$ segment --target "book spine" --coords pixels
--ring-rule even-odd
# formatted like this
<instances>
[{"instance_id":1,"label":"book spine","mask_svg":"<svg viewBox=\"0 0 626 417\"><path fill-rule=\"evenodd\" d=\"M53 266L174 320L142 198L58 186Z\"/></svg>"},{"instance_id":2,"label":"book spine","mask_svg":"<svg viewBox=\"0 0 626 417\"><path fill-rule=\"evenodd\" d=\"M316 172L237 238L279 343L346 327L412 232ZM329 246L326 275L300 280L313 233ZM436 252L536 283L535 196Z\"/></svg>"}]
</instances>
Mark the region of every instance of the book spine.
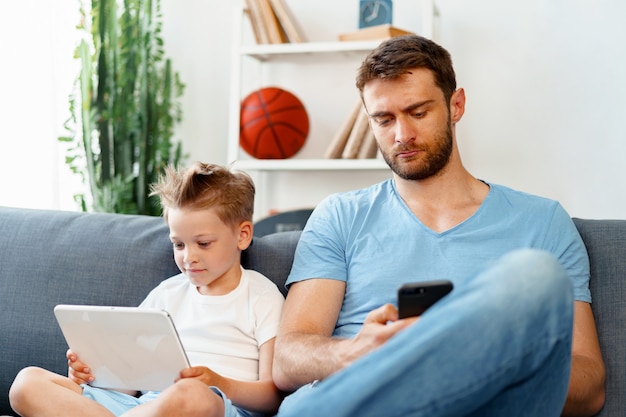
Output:
<instances>
[{"instance_id":1,"label":"book spine","mask_svg":"<svg viewBox=\"0 0 626 417\"><path fill-rule=\"evenodd\" d=\"M294 43L306 42L306 39L301 28L290 10L284 0L270 0L271 5L278 20L285 33L287 40Z\"/></svg>"},{"instance_id":2,"label":"book spine","mask_svg":"<svg viewBox=\"0 0 626 417\"><path fill-rule=\"evenodd\" d=\"M269 38L269 43L278 44L283 42L283 38L281 34L281 30L277 19L275 15L269 0L255 0L258 2L264 24L267 30Z\"/></svg>"},{"instance_id":3,"label":"book spine","mask_svg":"<svg viewBox=\"0 0 626 417\"><path fill-rule=\"evenodd\" d=\"M358 115L362 108L362 106L360 98L346 119L331 141L331 142L325 154L325 158L334 159L338 159L342 157L342 154L352 131Z\"/></svg>"},{"instance_id":4,"label":"book spine","mask_svg":"<svg viewBox=\"0 0 626 417\"><path fill-rule=\"evenodd\" d=\"M353 128L342 155L343 158L350 159L354 159L358 157L358 153L367 132L370 129L369 124L369 119L367 114L363 108L361 108L358 115Z\"/></svg>"},{"instance_id":5,"label":"book spine","mask_svg":"<svg viewBox=\"0 0 626 417\"><path fill-rule=\"evenodd\" d=\"M265 44L270 43L269 36L263 18L258 0L245 0L248 11L253 32L258 44Z\"/></svg>"}]
</instances>

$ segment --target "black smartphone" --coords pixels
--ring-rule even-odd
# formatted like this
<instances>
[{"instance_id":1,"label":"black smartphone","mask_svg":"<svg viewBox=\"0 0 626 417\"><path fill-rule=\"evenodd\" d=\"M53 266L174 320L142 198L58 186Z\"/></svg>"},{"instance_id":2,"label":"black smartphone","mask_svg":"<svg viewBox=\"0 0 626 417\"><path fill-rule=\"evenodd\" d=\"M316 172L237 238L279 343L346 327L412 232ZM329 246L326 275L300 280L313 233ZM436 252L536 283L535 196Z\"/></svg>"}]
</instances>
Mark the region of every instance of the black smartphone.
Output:
<instances>
[{"instance_id":1,"label":"black smartphone","mask_svg":"<svg viewBox=\"0 0 626 417\"><path fill-rule=\"evenodd\" d=\"M398 291L398 306L400 319L410 317L418 316L440 299L452 291L453 285L449 280L435 280L428 281L408 283L401 286Z\"/></svg>"}]
</instances>

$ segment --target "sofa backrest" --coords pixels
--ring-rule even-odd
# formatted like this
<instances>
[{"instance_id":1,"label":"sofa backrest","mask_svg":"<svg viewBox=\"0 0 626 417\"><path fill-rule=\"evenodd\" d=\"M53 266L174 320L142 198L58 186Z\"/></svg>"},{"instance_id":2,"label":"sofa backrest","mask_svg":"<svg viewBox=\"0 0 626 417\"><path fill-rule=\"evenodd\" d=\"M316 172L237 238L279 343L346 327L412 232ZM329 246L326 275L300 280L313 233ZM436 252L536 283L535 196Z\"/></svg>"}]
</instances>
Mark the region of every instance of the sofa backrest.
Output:
<instances>
[{"instance_id":1,"label":"sofa backrest","mask_svg":"<svg viewBox=\"0 0 626 417\"><path fill-rule=\"evenodd\" d=\"M301 233L301 231L288 231L270 234L260 237L255 236L250 246L242 255L242 267L255 270L263 274L274 282L286 297L287 291L284 285L290 271L293 260L295 249Z\"/></svg>"},{"instance_id":2,"label":"sofa backrest","mask_svg":"<svg viewBox=\"0 0 626 417\"><path fill-rule=\"evenodd\" d=\"M68 365L64 359L67 346L52 313L55 304L136 305L163 279L179 272L174 262L166 225L162 218L126 215L0 208L0 319L0 415L6 414L13 415L8 404L8 389L18 371L25 366L36 365L66 375Z\"/></svg>"},{"instance_id":3,"label":"sofa backrest","mask_svg":"<svg viewBox=\"0 0 626 417\"><path fill-rule=\"evenodd\" d=\"M14 414L8 404L8 389L18 371L25 366L36 365L62 374L66 373L65 351L67 347L52 314L53 306L60 303L114 305L137 305L161 280L179 273L173 259L167 228L162 218L154 217L4 208L0 206L0 293L3 297L0 304L0 415ZM626 220L594 220L574 219L589 252L591 267L592 308L596 319L602 352L607 366L607 400L600 417L621 417L626 399L626 267ZM251 247L243 253L242 264L247 268L258 270L274 281L285 295L284 283L290 270L295 248L301 232L291 231L254 238Z\"/></svg>"},{"instance_id":4,"label":"sofa backrest","mask_svg":"<svg viewBox=\"0 0 626 417\"><path fill-rule=\"evenodd\" d=\"M608 417L624 416L624 404L626 404L626 220L600 220L574 219L574 221L585 243L590 259L591 275L590 286L592 297L592 308L596 322L599 339L607 371L606 400L604 408L597 416Z\"/></svg>"}]
</instances>

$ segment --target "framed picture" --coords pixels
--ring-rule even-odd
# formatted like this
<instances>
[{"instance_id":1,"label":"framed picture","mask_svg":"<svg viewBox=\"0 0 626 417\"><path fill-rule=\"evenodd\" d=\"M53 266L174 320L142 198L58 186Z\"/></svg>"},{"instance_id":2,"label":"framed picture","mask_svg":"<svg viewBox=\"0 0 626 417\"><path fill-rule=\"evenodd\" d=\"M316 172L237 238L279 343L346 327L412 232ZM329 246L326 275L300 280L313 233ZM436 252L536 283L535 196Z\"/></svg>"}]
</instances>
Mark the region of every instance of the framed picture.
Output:
<instances>
[{"instance_id":1,"label":"framed picture","mask_svg":"<svg viewBox=\"0 0 626 417\"><path fill-rule=\"evenodd\" d=\"M359 28L366 28L368 27L392 23L392 0L360 0L359 15Z\"/></svg>"}]
</instances>

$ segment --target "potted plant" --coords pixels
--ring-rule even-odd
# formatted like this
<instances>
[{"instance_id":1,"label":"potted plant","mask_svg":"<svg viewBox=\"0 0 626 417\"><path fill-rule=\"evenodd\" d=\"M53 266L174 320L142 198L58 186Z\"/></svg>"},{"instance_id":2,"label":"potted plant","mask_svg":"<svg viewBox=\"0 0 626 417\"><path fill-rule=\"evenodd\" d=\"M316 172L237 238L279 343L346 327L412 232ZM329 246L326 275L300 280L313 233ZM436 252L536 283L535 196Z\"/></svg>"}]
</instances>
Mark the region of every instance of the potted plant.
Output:
<instances>
[{"instance_id":1,"label":"potted plant","mask_svg":"<svg viewBox=\"0 0 626 417\"><path fill-rule=\"evenodd\" d=\"M160 209L157 200L149 196L149 188L168 164L179 165L183 158L180 142L173 142L174 127L181 119L181 109L178 100L182 95L184 87L177 73L173 71L171 61L165 57L161 35L161 0L82 0L80 6L81 23L77 26L83 35L76 52L76 58L80 60L81 69L76 82L76 92L70 95L69 106L71 115L65 125L68 134L58 139L68 144L66 163L74 173L81 176L89 191L75 196L83 210L124 213L159 215Z\"/></svg>"}]
</instances>

